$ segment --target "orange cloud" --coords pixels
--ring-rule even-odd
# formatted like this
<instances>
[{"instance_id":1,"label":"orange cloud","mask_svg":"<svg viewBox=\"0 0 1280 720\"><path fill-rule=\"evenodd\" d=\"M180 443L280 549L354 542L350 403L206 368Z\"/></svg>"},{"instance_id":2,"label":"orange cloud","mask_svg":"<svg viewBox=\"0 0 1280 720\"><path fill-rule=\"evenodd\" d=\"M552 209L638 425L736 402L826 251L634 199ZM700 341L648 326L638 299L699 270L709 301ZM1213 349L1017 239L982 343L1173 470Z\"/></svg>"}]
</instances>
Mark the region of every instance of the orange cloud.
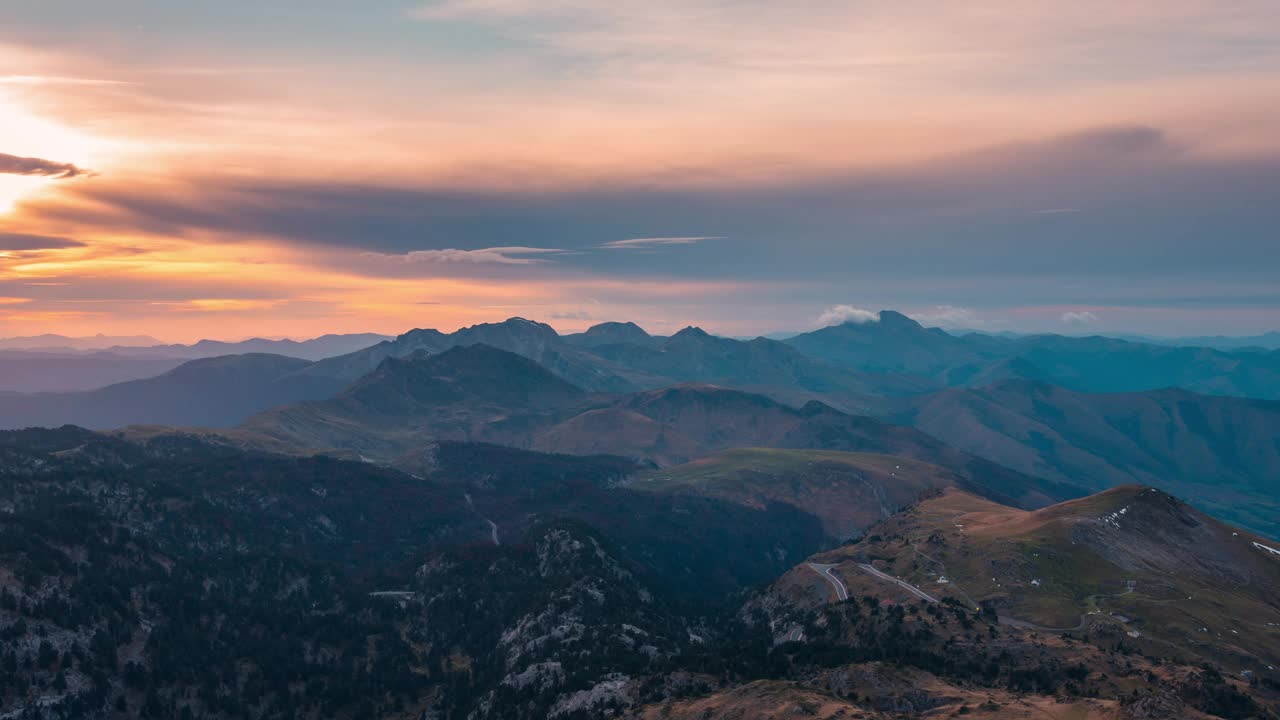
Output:
<instances>
[{"instance_id":1,"label":"orange cloud","mask_svg":"<svg viewBox=\"0 0 1280 720\"><path fill-rule=\"evenodd\" d=\"M860 222L901 186L931 186L940 175L981 184L1026 170L1008 158L1041 157L1035 140L1088 128L1139 125L1163 129L1155 144L1210 158L1254 156L1280 150L1280 57L1270 49L1280 18L1275 2L1225 4L1190 0L1128 4L1100 13L1086 4L764 3L742 8L708 0L439 0L387 19L396 32L449 32L457 22L490 27L514 42L440 49L423 40L408 53L315 40L267 47L217 47L208 39L156 33L153 43L118 43L93 33L25 44L15 31L0 51L0 289L23 314L0 313L0 325L41 321L68 332L145 330L177 339L246 333L291 334L460 324L513 314L650 318L654 324L697 320L697 303L713 299L731 307L736 294L784 296L787 284L694 277L682 254L668 267L591 264L580 254L613 255L616 263L641 263L651 254L607 249L711 253L713 233L738 234L708 221L653 228L668 211L725 203L724 217L760 208L723 200L739 192L785 204L801 192L828 193L829 204L847 205L869 194ZM762 230L781 243L840 228L833 245L881 242L884 226L814 220L800 202L791 227ZM928 214L965 214L968 203L922 192L905 205L913 222ZM1019 216L1065 222L1069 205L1053 203L1014 207ZM978 166L975 150L1000 145L999 158L962 177L951 157ZM620 228L583 231L598 209L615 205ZM724 251L723 265L736 268L751 258L744 244ZM628 193L653 195L666 203L626 206ZM805 318L843 298L827 298L794 315ZM490 190L509 193L489 207Z\"/></svg>"}]
</instances>

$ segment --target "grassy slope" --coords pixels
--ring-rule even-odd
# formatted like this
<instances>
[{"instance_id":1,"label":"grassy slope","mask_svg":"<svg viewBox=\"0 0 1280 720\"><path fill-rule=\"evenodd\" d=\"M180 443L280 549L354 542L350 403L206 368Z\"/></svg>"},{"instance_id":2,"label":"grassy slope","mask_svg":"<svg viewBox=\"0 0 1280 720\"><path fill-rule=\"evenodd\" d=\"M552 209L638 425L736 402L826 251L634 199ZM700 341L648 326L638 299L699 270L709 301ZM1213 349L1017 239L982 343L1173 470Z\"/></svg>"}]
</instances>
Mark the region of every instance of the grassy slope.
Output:
<instances>
[{"instance_id":1,"label":"grassy slope","mask_svg":"<svg viewBox=\"0 0 1280 720\"><path fill-rule=\"evenodd\" d=\"M938 597L954 596L969 605L992 604L1005 616L1048 627L1113 636L1117 641L1158 654L1188 659L1213 658L1246 670L1280 663L1280 558L1252 545L1269 541L1219 523L1155 490L1130 486L1031 512L1004 507L953 489L879 525L867 540L818 557L818 562L841 563L836 572L847 581L851 593L899 594L896 588L859 570L854 562L870 562ZM796 570L794 576L820 591L824 588Z\"/></svg>"},{"instance_id":2,"label":"grassy slope","mask_svg":"<svg viewBox=\"0 0 1280 720\"><path fill-rule=\"evenodd\" d=\"M949 390L918 400L913 410L894 419L917 427L951 445L1028 474L1072 482L1098 490L1131 482L1162 488L1215 515L1273 537L1280 537L1280 485L1274 471L1280 461L1280 403L1236 398L1215 397L1174 390L1109 394L1080 393L1040 383L1007 382L976 390Z\"/></svg>"},{"instance_id":3,"label":"grassy slope","mask_svg":"<svg viewBox=\"0 0 1280 720\"><path fill-rule=\"evenodd\" d=\"M825 532L834 539L859 535L866 527L910 504L932 489L961 484L965 481L954 472L929 464L890 455L830 451L739 448L710 455L676 467L646 472L630 480L630 487L651 492L696 494L754 506L773 501L791 505L821 518Z\"/></svg>"}]
</instances>

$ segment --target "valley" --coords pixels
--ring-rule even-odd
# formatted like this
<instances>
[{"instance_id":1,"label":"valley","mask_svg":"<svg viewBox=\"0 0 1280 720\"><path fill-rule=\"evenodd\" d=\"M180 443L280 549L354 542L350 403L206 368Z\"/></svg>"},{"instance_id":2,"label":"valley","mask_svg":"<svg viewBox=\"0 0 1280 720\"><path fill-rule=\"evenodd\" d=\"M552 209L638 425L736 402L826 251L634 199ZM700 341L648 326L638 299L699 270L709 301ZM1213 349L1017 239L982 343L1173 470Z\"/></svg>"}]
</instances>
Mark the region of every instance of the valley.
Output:
<instances>
[{"instance_id":1,"label":"valley","mask_svg":"<svg viewBox=\"0 0 1280 720\"><path fill-rule=\"evenodd\" d=\"M946 2L695 0L0 0L0 720L1280 720L1280 1Z\"/></svg>"}]
</instances>

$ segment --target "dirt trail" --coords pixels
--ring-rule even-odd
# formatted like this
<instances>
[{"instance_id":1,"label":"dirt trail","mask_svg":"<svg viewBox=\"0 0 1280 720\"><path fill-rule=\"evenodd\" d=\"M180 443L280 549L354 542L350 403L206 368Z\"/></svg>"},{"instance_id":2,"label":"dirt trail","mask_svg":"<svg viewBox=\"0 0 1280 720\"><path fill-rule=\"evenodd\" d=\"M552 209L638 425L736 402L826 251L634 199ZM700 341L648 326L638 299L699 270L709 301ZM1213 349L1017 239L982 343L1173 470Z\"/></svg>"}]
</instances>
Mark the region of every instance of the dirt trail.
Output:
<instances>
[{"instance_id":1,"label":"dirt trail","mask_svg":"<svg viewBox=\"0 0 1280 720\"><path fill-rule=\"evenodd\" d=\"M501 545L499 538L498 529L498 525L493 521L479 513L475 506L469 493L463 493L469 508L481 519L489 525L491 538L495 546Z\"/></svg>"}]
</instances>

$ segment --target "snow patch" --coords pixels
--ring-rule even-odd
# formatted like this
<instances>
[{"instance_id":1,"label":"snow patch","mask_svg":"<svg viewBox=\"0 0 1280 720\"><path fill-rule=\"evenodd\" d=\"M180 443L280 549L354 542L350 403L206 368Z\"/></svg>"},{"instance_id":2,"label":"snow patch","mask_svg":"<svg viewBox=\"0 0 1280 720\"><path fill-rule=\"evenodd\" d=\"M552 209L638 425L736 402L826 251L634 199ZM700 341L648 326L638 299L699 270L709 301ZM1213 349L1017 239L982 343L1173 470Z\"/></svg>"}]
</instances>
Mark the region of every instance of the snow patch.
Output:
<instances>
[{"instance_id":1,"label":"snow patch","mask_svg":"<svg viewBox=\"0 0 1280 720\"><path fill-rule=\"evenodd\" d=\"M1118 520L1127 513L1129 507L1126 506L1116 511L1108 514L1102 517L1101 520L1106 524L1117 529L1121 527Z\"/></svg>"}]
</instances>

